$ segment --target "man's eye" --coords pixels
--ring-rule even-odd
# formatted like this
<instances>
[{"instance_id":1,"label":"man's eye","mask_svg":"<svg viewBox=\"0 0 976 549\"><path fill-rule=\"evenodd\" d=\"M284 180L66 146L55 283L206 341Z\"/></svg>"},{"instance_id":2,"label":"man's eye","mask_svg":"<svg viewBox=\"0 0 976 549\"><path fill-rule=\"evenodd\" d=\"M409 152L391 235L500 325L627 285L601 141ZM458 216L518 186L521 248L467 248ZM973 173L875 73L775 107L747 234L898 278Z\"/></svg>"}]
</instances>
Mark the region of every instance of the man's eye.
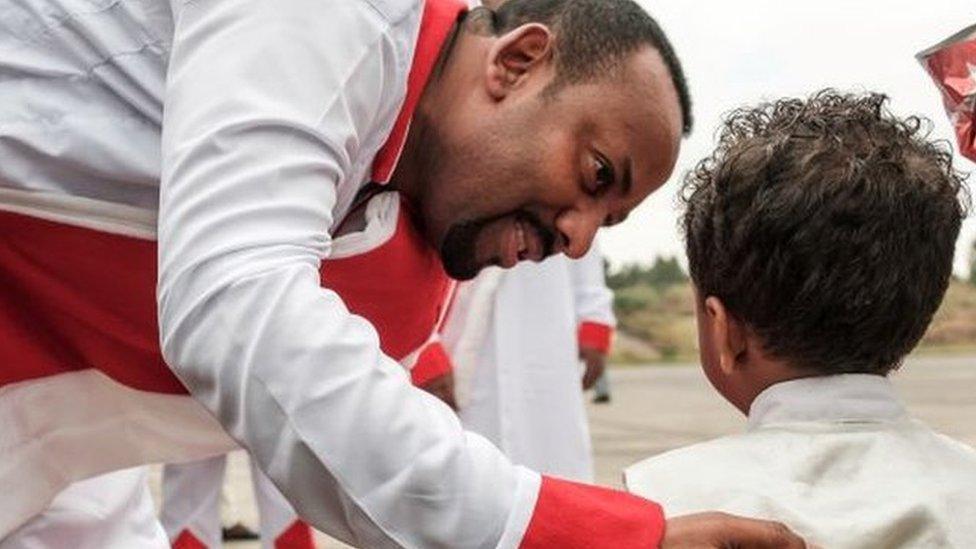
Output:
<instances>
[{"instance_id":1,"label":"man's eye","mask_svg":"<svg viewBox=\"0 0 976 549\"><path fill-rule=\"evenodd\" d=\"M613 169L608 162L600 158L596 158L594 161L595 168L594 193L601 191L613 184L614 180L614 174Z\"/></svg>"}]
</instances>

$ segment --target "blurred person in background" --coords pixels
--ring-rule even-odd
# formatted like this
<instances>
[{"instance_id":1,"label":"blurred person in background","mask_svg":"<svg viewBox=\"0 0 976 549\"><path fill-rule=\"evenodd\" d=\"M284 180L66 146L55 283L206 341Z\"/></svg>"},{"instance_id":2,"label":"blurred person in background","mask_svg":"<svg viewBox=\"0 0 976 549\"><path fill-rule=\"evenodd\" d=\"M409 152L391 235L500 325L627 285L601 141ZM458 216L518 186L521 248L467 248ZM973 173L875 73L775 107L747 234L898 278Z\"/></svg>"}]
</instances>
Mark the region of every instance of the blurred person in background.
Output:
<instances>
[{"instance_id":1,"label":"blurred person in background","mask_svg":"<svg viewBox=\"0 0 976 549\"><path fill-rule=\"evenodd\" d=\"M455 367L456 393L460 416L465 427L490 439L513 461L556 476L590 482L593 477L592 449L582 391L591 387L604 372L615 323L612 307L612 294L605 284L602 257L596 244L583 258L574 261L564 257L550 258L538 264L524 264L510 270L488 269L471 282L461 284L441 335Z\"/></svg>"}]
</instances>

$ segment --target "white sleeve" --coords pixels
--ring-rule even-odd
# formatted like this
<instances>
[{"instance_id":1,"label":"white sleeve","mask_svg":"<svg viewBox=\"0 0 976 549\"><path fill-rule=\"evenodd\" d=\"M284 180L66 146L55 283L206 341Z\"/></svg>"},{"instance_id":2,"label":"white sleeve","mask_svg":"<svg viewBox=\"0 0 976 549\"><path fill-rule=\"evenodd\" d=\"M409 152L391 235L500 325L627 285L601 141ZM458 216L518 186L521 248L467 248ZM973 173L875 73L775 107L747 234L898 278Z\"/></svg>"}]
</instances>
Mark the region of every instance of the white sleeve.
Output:
<instances>
[{"instance_id":1,"label":"white sleeve","mask_svg":"<svg viewBox=\"0 0 976 549\"><path fill-rule=\"evenodd\" d=\"M572 283L576 313L577 323L590 322L612 327L616 326L616 321L613 311L613 293L606 285L603 266L603 256L595 240L589 251L582 258L575 260L570 260L570 272Z\"/></svg>"},{"instance_id":2,"label":"white sleeve","mask_svg":"<svg viewBox=\"0 0 976 549\"><path fill-rule=\"evenodd\" d=\"M164 356L196 399L209 409L233 437L242 443L301 515L314 526L348 542L367 547L492 547L517 542L525 528L539 490L540 476L511 463L483 438L464 432L454 414L437 399L411 387L402 368L380 352L376 332L366 321L349 313L336 293L320 287L318 268L330 245L329 229L338 189L363 163L361 152L373 137L376 114L389 106L387 75L410 65L390 27L398 22L388 13L400 9L396 17L419 19L420 6L415 2L336 0L194 0L179 6L166 90L159 234L159 325Z\"/></svg>"}]
</instances>

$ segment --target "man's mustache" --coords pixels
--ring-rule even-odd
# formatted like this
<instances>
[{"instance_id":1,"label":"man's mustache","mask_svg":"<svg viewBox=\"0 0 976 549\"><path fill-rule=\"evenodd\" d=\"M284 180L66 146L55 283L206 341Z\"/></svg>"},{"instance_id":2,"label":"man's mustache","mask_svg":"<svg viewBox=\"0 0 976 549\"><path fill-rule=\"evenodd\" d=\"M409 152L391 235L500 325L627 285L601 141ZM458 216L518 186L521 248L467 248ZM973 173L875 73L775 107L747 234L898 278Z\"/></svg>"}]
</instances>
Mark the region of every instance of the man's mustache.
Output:
<instances>
[{"instance_id":1,"label":"man's mustache","mask_svg":"<svg viewBox=\"0 0 976 549\"><path fill-rule=\"evenodd\" d=\"M468 280L476 276L483 266L475 263L474 250L478 236L487 225L507 217L512 217L525 226L531 227L539 237L543 259L553 254L556 241L556 235L554 231L546 226L536 214L523 210L519 210L484 218L460 222L451 227L440 247L440 255L445 268L449 276L457 280Z\"/></svg>"},{"instance_id":2,"label":"man's mustache","mask_svg":"<svg viewBox=\"0 0 976 549\"><path fill-rule=\"evenodd\" d=\"M537 215L529 211L521 210L515 213L516 220L524 224L531 226L538 236L542 247L542 258L545 258L553 254L556 238L554 231L545 225Z\"/></svg>"}]
</instances>

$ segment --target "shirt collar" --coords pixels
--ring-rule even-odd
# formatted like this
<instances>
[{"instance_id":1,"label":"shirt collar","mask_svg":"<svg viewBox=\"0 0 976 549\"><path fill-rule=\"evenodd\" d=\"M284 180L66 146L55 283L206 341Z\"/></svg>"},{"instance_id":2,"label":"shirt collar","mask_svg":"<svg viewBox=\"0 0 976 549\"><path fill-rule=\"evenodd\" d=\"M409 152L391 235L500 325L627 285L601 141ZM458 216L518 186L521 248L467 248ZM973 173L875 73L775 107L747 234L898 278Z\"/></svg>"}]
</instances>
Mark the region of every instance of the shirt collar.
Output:
<instances>
[{"instance_id":1,"label":"shirt collar","mask_svg":"<svg viewBox=\"0 0 976 549\"><path fill-rule=\"evenodd\" d=\"M906 415L905 409L897 397L889 379L883 376L867 374L843 374L837 375L802 378L774 384L758 395L750 407L748 421L749 431L772 424L818 421L862 423L893 421Z\"/></svg>"},{"instance_id":2,"label":"shirt collar","mask_svg":"<svg viewBox=\"0 0 976 549\"><path fill-rule=\"evenodd\" d=\"M385 143L377 153L372 163L371 180L379 183L387 183L392 175L406 141L411 120L436 63L441 51L461 13L466 12L466 4L458 0L424 0L419 32L408 77L406 94L393 127Z\"/></svg>"}]
</instances>

